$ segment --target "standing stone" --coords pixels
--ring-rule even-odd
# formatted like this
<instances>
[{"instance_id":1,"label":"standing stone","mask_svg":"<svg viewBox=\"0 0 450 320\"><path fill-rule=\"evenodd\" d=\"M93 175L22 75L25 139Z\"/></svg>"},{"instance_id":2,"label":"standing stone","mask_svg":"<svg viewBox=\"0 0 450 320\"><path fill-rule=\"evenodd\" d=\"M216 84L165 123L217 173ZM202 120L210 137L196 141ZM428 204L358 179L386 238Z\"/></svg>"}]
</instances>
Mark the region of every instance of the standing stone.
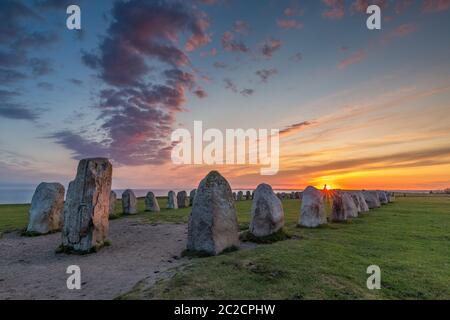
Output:
<instances>
[{"instance_id":1,"label":"standing stone","mask_svg":"<svg viewBox=\"0 0 450 320\"><path fill-rule=\"evenodd\" d=\"M253 201L252 210L252 217L249 230L255 237L265 237L277 232L284 226L284 213L281 201L277 197L273 191L271 186L267 184L261 184L257 187Z\"/></svg>"},{"instance_id":2,"label":"standing stone","mask_svg":"<svg viewBox=\"0 0 450 320\"><path fill-rule=\"evenodd\" d=\"M138 210L137 209L137 199L134 193L131 189L128 189L123 192L122 196L122 200L123 212L126 215L130 215L137 214Z\"/></svg>"},{"instance_id":3,"label":"standing stone","mask_svg":"<svg viewBox=\"0 0 450 320\"><path fill-rule=\"evenodd\" d=\"M303 192L303 198L301 207L301 211L299 224L305 227L314 228L327 223L323 193L317 189L309 185Z\"/></svg>"},{"instance_id":4,"label":"standing stone","mask_svg":"<svg viewBox=\"0 0 450 320\"><path fill-rule=\"evenodd\" d=\"M291 192L290 199L295 199L295 192Z\"/></svg>"},{"instance_id":5,"label":"standing stone","mask_svg":"<svg viewBox=\"0 0 450 320\"><path fill-rule=\"evenodd\" d=\"M253 201L254 197L255 191L253 190L251 193L251 198Z\"/></svg>"},{"instance_id":6,"label":"standing stone","mask_svg":"<svg viewBox=\"0 0 450 320\"><path fill-rule=\"evenodd\" d=\"M282 192L281 195L282 200L288 199L287 198L287 194L284 192Z\"/></svg>"},{"instance_id":7,"label":"standing stone","mask_svg":"<svg viewBox=\"0 0 450 320\"><path fill-rule=\"evenodd\" d=\"M241 191L240 190L237 194L237 201L242 201L243 199L243 192Z\"/></svg>"},{"instance_id":8,"label":"standing stone","mask_svg":"<svg viewBox=\"0 0 450 320\"><path fill-rule=\"evenodd\" d=\"M373 209L378 208L381 206L378 195L379 194L375 191L363 191L363 195L366 202L369 208L369 209Z\"/></svg>"},{"instance_id":9,"label":"standing stone","mask_svg":"<svg viewBox=\"0 0 450 320\"><path fill-rule=\"evenodd\" d=\"M334 222L341 222L345 221L349 218L353 218L358 217L358 210L353 199L349 193L337 190L333 194L333 203L332 207L331 220Z\"/></svg>"},{"instance_id":10,"label":"standing stone","mask_svg":"<svg viewBox=\"0 0 450 320\"><path fill-rule=\"evenodd\" d=\"M295 199L300 199L300 192L295 192Z\"/></svg>"},{"instance_id":11,"label":"standing stone","mask_svg":"<svg viewBox=\"0 0 450 320\"><path fill-rule=\"evenodd\" d=\"M251 198L251 192L250 191L246 191L246 197L245 195L246 200L250 200Z\"/></svg>"},{"instance_id":12,"label":"standing stone","mask_svg":"<svg viewBox=\"0 0 450 320\"><path fill-rule=\"evenodd\" d=\"M32 198L31 206L29 212L29 223L27 228L27 232L38 234L46 234L52 232L59 231L62 226L62 214L64 206L64 195L65 191L64 186L59 183L47 183L43 182L38 185Z\"/></svg>"},{"instance_id":13,"label":"standing stone","mask_svg":"<svg viewBox=\"0 0 450 320\"><path fill-rule=\"evenodd\" d=\"M168 209L178 209L177 200L177 199L176 195L174 191L169 191L168 194L167 206L165 207Z\"/></svg>"},{"instance_id":14,"label":"standing stone","mask_svg":"<svg viewBox=\"0 0 450 320\"><path fill-rule=\"evenodd\" d=\"M196 189L192 189L194 190L191 190L189 197L189 205L192 206L193 206L194 199L196 194ZM234 197L234 192L233 195Z\"/></svg>"},{"instance_id":15,"label":"standing stone","mask_svg":"<svg viewBox=\"0 0 450 320\"><path fill-rule=\"evenodd\" d=\"M179 191L177 195L177 202L178 208L185 208L189 207L189 198L186 191Z\"/></svg>"},{"instance_id":16,"label":"standing stone","mask_svg":"<svg viewBox=\"0 0 450 320\"><path fill-rule=\"evenodd\" d=\"M153 192L148 192L145 198L145 211L156 212L160 212L160 208L156 197Z\"/></svg>"},{"instance_id":17,"label":"standing stone","mask_svg":"<svg viewBox=\"0 0 450 320\"><path fill-rule=\"evenodd\" d=\"M234 201L232 197L232 192L227 180L216 171L212 171L199 183L195 200L189 220L188 229L188 238L187 249L192 251L203 252L213 255L216 255L228 248L239 246L239 229Z\"/></svg>"},{"instance_id":18,"label":"standing stone","mask_svg":"<svg viewBox=\"0 0 450 320\"><path fill-rule=\"evenodd\" d=\"M112 166L108 159L102 158L83 159L79 163L75 180L69 184L64 210L64 223L62 233L62 244L64 248L80 252L90 252L103 246L108 234L109 224L109 204L111 188L112 174Z\"/></svg>"},{"instance_id":19,"label":"standing stone","mask_svg":"<svg viewBox=\"0 0 450 320\"><path fill-rule=\"evenodd\" d=\"M353 191L355 192L351 192L351 196L353 199L358 210L358 213L364 213L369 211L369 208L361 191Z\"/></svg>"},{"instance_id":20,"label":"standing stone","mask_svg":"<svg viewBox=\"0 0 450 320\"><path fill-rule=\"evenodd\" d=\"M115 210L116 206L117 196L115 192L113 191L110 192L109 210L109 217L111 217L115 215Z\"/></svg>"},{"instance_id":21,"label":"standing stone","mask_svg":"<svg viewBox=\"0 0 450 320\"><path fill-rule=\"evenodd\" d=\"M385 191L377 191L378 197L381 204L384 205L388 204L389 202Z\"/></svg>"},{"instance_id":22,"label":"standing stone","mask_svg":"<svg viewBox=\"0 0 450 320\"><path fill-rule=\"evenodd\" d=\"M389 197L388 198L388 202L391 203L395 201L395 193L393 192L388 192Z\"/></svg>"},{"instance_id":23,"label":"standing stone","mask_svg":"<svg viewBox=\"0 0 450 320\"><path fill-rule=\"evenodd\" d=\"M234 200L237 201L237 194L238 193L234 192L232 194Z\"/></svg>"}]
</instances>

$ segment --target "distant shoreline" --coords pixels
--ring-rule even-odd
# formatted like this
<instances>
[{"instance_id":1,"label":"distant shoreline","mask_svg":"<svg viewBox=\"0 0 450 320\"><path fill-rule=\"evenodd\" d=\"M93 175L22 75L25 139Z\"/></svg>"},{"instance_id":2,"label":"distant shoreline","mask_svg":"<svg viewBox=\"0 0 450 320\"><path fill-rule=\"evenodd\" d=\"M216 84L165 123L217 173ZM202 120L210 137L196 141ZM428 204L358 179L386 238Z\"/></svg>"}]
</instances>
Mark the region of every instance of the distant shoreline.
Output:
<instances>
[{"instance_id":1,"label":"distant shoreline","mask_svg":"<svg viewBox=\"0 0 450 320\"><path fill-rule=\"evenodd\" d=\"M33 194L35 190L31 189L17 188L19 189L0 189L0 205L21 205L30 204ZM137 197L145 197L146 193L150 191L154 192L157 197L162 197L167 196L169 189L150 189L132 189L135 193ZM400 194L404 193L409 194L421 194L419 195L429 194L430 190L386 190ZM284 192L288 193L296 191L302 191L302 189L275 189L274 192ZM124 189L114 189L119 199ZM251 191L254 189L233 189L233 191L241 191L245 192L247 191ZM188 192L192 189L173 189L173 191L178 192L184 190ZM434 193L438 191L433 190ZM439 194L444 196L446 194Z\"/></svg>"}]
</instances>

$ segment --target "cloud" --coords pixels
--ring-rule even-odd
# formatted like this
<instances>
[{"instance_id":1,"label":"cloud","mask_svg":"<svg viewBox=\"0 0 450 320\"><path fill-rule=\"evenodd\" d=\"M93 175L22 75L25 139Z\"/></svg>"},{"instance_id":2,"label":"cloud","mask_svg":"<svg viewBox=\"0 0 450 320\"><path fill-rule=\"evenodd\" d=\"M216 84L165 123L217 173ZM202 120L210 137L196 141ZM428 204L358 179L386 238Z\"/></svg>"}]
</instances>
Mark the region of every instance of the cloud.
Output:
<instances>
[{"instance_id":1,"label":"cloud","mask_svg":"<svg viewBox=\"0 0 450 320\"><path fill-rule=\"evenodd\" d=\"M287 127L279 131L280 136L286 136L294 134L299 132L312 125L316 123L315 121L305 121L301 122L290 125Z\"/></svg>"},{"instance_id":2,"label":"cloud","mask_svg":"<svg viewBox=\"0 0 450 320\"><path fill-rule=\"evenodd\" d=\"M160 164L169 161L172 144L169 139L174 127L177 113L184 111L183 106L186 101L186 91L190 91L198 97L206 97L206 92L196 86L196 76L191 70L191 64L186 52L194 50L210 41L207 31L208 23L205 14L181 2L147 2L132 0L125 2L116 2L112 10L112 21L108 29L108 35L99 45L97 51L82 53L82 61L97 72L98 77L103 80L107 88L99 92L99 103L95 106L100 112L101 125L94 133L83 131L78 132L66 131L57 132L49 137L74 152L74 159L96 156L106 156L117 164L127 165ZM149 81L154 78L158 80L154 84ZM183 44L180 39L187 39Z\"/></svg>"},{"instance_id":3,"label":"cloud","mask_svg":"<svg viewBox=\"0 0 450 320\"><path fill-rule=\"evenodd\" d=\"M240 94L243 95L245 97L247 97L254 94L254 91L255 90L246 88L242 90L241 89Z\"/></svg>"},{"instance_id":4,"label":"cloud","mask_svg":"<svg viewBox=\"0 0 450 320\"><path fill-rule=\"evenodd\" d=\"M1 104L0 105L0 117L17 120L28 120L32 121L37 119L39 114L22 105L17 104L13 103L3 103Z\"/></svg>"},{"instance_id":5,"label":"cloud","mask_svg":"<svg viewBox=\"0 0 450 320\"><path fill-rule=\"evenodd\" d=\"M53 70L52 66L51 65L51 61L48 59L33 58L29 60L29 64L30 64L32 70L32 74L35 76L43 76L48 74L52 72Z\"/></svg>"},{"instance_id":6,"label":"cloud","mask_svg":"<svg viewBox=\"0 0 450 320\"><path fill-rule=\"evenodd\" d=\"M280 28L285 29L301 29L303 26L303 24L298 21L294 19L278 19L277 22L277 24Z\"/></svg>"},{"instance_id":7,"label":"cloud","mask_svg":"<svg viewBox=\"0 0 450 320\"><path fill-rule=\"evenodd\" d=\"M213 57L217 55L217 49L213 48L211 50L204 52L203 51L200 55L201 57L205 57L209 56Z\"/></svg>"},{"instance_id":8,"label":"cloud","mask_svg":"<svg viewBox=\"0 0 450 320\"><path fill-rule=\"evenodd\" d=\"M299 16L303 15L303 10L302 10L296 6L291 6L293 7L288 7L283 11L284 15L288 17Z\"/></svg>"},{"instance_id":9,"label":"cloud","mask_svg":"<svg viewBox=\"0 0 450 320\"><path fill-rule=\"evenodd\" d=\"M227 68L228 65L226 63L218 61L214 62L213 66L216 68Z\"/></svg>"},{"instance_id":10,"label":"cloud","mask_svg":"<svg viewBox=\"0 0 450 320\"><path fill-rule=\"evenodd\" d=\"M248 35L250 31L250 28L248 23L244 21L240 20L237 21L236 20L233 26L233 31L244 35Z\"/></svg>"},{"instance_id":11,"label":"cloud","mask_svg":"<svg viewBox=\"0 0 450 320\"><path fill-rule=\"evenodd\" d=\"M338 68L341 69L346 69L348 66L362 62L367 56L367 54L365 50L360 50L356 52L355 52L347 58L343 60L338 64Z\"/></svg>"},{"instance_id":12,"label":"cloud","mask_svg":"<svg viewBox=\"0 0 450 320\"><path fill-rule=\"evenodd\" d=\"M38 88L50 91L54 89L54 88L53 84L46 82L39 82L37 85Z\"/></svg>"},{"instance_id":13,"label":"cloud","mask_svg":"<svg viewBox=\"0 0 450 320\"><path fill-rule=\"evenodd\" d=\"M410 23L408 24L403 24L394 29L389 35L389 37L403 37L409 35L409 34L414 32L417 29L415 25Z\"/></svg>"},{"instance_id":14,"label":"cloud","mask_svg":"<svg viewBox=\"0 0 450 320\"><path fill-rule=\"evenodd\" d=\"M450 0L424 0L423 2L422 11L426 13L430 13L446 11L450 8Z\"/></svg>"},{"instance_id":15,"label":"cloud","mask_svg":"<svg viewBox=\"0 0 450 320\"><path fill-rule=\"evenodd\" d=\"M81 86L83 85L83 81L78 79L73 78L69 78L71 79L66 80L73 84L77 86Z\"/></svg>"},{"instance_id":16,"label":"cloud","mask_svg":"<svg viewBox=\"0 0 450 320\"><path fill-rule=\"evenodd\" d=\"M333 19L337 20L343 18L345 14L345 7L344 0L322 0L322 2L326 5L326 9L322 14L322 16L329 19Z\"/></svg>"},{"instance_id":17,"label":"cloud","mask_svg":"<svg viewBox=\"0 0 450 320\"><path fill-rule=\"evenodd\" d=\"M230 79L228 78L224 78L223 80L225 84L225 89L229 90L235 93L238 93L245 97L247 97L254 94L254 90L252 89L247 88L241 89L243 90L238 89L237 85Z\"/></svg>"},{"instance_id":18,"label":"cloud","mask_svg":"<svg viewBox=\"0 0 450 320\"><path fill-rule=\"evenodd\" d=\"M207 97L207 93L202 89L201 88L196 90L193 93L199 98L205 98Z\"/></svg>"},{"instance_id":19,"label":"cloud","mask_svg":"<svg viewBox=\"0 0 450 320\"><path fill-rule=\"evenodd\" d=\"M262 69L255 72L256 75L260 77L260 81L266 83L267 83L268 79L273 76L277 74L278 70L273 68L271 69Z\"/></svg>"},{"instance_id":20,"label":"cloud","mask_svg":"<svg viewBox=\"0 0 450 320\"><path fill-rule=\"evenodd\" d=\"M0 68L0 82L4 85L10 85L8 84L14 83L27 78L27 76L21 72L12 69L8 69Z\"/></svg>"},{"instance_id":21,"label":"cloud","mask_svg":"<svg viewBox=\"0 0 450 320\"><path fill-rule=\"evenodd\" d=\"M249 48L241 41L238 41L234 40L234 36L232 32L228 31L225 31L223 35L221 40L223 48L227 51L236 52L246 53L249 52Z\"/></svg>"},{"instance_id":22,"label":"cloud","mask_svg":"<svg viewBox=\"0 0 450 320\"><path fill-rule=\"evenodd\" d=\"M355 0L350 7L350 11L353 13L357 13L366 14L367 8L371 5L377 5L382 9L380 10L385 10L388 6L388 1L386 0L370 0L372 1L366 0Z\"/></svg>"},{"instance_id":23,"label":"cloud","mask_svg":"<svg viewBox=\"0 0 450 320\"><path fill-rule=\"evenodd\" d=\"M66 9L69 5L73 4L77 4L78 5L82 4L82 0L78 0L75 2L72 0L35 0L36 4L37 7L41 9Z\"/></svg>"},{"instance_id":24,"label":"cloud","mask_svg":"<svg viewBox=\"0 0 450 320\"><path fill-rule=\"evenodd\" d=\"M280 40L272 38L265 42L262 47L261 50L262 55L268 58L271 58L274 52L275 52L281 48L282 44L282 43Z\"/></svg>"},{"instance_id":25,"label":"cloud","mask_svg":"<svg viewBox=\"0 0 450 320\"><path fill-rule=\"evenodd\" d=\"M303 57L302 53L300 52L298 52L296 53L289 58L289 60L296 62L298 62L302 61Z\"/></svg>"}]
</instances>

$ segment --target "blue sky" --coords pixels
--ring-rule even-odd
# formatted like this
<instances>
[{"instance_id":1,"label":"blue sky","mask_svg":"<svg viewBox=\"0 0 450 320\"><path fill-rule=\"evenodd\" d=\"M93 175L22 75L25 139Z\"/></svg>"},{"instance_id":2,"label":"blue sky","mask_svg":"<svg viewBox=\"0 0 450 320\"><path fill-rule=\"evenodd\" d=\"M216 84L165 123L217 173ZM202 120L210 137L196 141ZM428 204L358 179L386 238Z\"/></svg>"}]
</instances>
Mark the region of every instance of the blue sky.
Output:
<instances>
[{"instance_id":1,"label":"blue sky","mask_svg":"<svg viewBox=\"0 0 450 320\"><path fill-rule=\"evenodd\" d=\"M115 163L114 187L193 187L211 167L191 167L175 168L170 162L170 133L178 127L191 128L194 120L202 120L208 128L286 128L304 122L312 124L297 131L293 129L282 141L282 172L268 182L280 187L294 187L327 182L346 187L363 187L363 183L377 187L386 178L392 188L441 188L450 183L450 176L437 175L450 163L448 149L450 64L450 0L355 1L256 1L213 0L197 1L68 1L80 5L82 12L82 31L66 30L66 1L45 0L7 1L0 3L0 17L12 27L0 27L0 114L0 185L9 185L57 180L66 183L73 178L77 160L84 157L107 156ZM222 169L236 187L255 187L261 178L254 173L259 169L247 167ZM372 32L366 28L367 15L361 11L370 2L382 6L382 30ZM378 155L392 160L387 165ZM406 155L418 154L415 160ZM388 166L394 171L383 171Z\"/></svg>"}]
</instances>

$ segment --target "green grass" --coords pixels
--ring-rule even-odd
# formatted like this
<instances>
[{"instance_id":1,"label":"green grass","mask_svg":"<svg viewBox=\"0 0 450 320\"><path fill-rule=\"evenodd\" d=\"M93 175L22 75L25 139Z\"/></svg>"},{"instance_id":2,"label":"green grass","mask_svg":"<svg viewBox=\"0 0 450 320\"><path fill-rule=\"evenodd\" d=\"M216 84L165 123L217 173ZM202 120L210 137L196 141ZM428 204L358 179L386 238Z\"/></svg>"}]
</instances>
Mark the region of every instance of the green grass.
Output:
<instances>
[{"instance_id":1,"label":"green grass","mask_svg":"<svg viewBox=\"0 0 450 320\"><path fill-rule=\"evenodd\" d=\"M285 230L293 238L269 244L260 245L255 248L236 251L213 257L191 259L189 263L176 271L171 278L160 281L150 288L142 282L122 298L130 297L144 299L314 299L450 299L450 197L397 197L397 201L344 224L331 224L315 229L297 228L299 205L299 200L283 200L286 224ZM144 212L143 199L139 199L139 214L130 218L139 217L145 223L186 223L191 209L165 210L165 199L159 199L162 210L158 213ZM23 228L26 224L28 205L6 205L0 207L0 231ZM367 290L366 285L367 275L366 270L369 265L378 265L381 269L382 290ZM251 201L236 202L239 223L242 230L247 229L250 221ZM121 206L119 202L116 211L120 219Z\"/></svg>"},{"instance_id":2,"label":"green grass","mask_svg":"<svg viewBox=\"0 0 450 320\"><path fill-rule=\"evenodd\" d=\"M315 229L297 228L299 202L292 200L283 201L286 218L286 229L293 238L268 245L261 245L254 249L242 250L214 257L192 259L190 263L177 271L173 277L157 282L152 288L141 284L121 298L131 297L141 299L322 299L450 299L450 197L407 198L397 198L397 202L373 211L345 224L331 224ZM366 270L369 265L378 265L381 269L382 290L369 290L366 286L367 277ZM248 224L250 202L237 202L240 226Z\"/></svg>"}]
</instances>

